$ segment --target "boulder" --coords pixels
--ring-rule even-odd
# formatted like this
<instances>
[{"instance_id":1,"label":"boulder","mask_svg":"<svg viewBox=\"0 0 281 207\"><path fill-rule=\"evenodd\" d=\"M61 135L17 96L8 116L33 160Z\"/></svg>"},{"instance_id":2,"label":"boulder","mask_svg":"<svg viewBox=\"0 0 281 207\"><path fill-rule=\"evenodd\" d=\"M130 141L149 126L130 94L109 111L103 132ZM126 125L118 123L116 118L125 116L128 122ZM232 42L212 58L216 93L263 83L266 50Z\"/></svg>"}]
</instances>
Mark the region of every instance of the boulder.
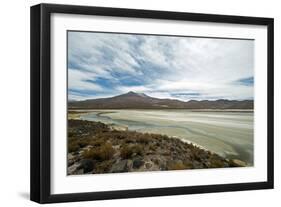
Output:
<instances>
[{"instance_id":1,"label":"boulder","mask_svg":"<svg viewBox=\"0 0 281 207\"><path fill-rule=\"evenodd\" d=\"M113 173L127 172L127 160L122 160L112 165L110 172Z\"/></svg>"},{"instance_id":2,"label":"boulder","mask_svg":"<svg viewBox=\"0 0 281 207\"><path fill-rule=\"evenodd\" d=\"M133 168L137 168L141 167L144 163L144 161L140 158L135 158L133 161Z\"/></svg>"},{"instance_id":3,"label":"boulder","mask_svg":"<svg viewBox=\"0 0 281 207\"><path fill-rule=\"evenodd\" d=\"M230 167L246 167L247 166L246 162L242 161L238 159L231 159L229 162Z\"/></svg>"},{"instance_id":4,"label":"boulder","mask_svg":"<svg viewBox=\"0 0 281 207\"><path fill-rule=\"evenodd\" d=\"M84 174L85 173L88 173L92 171L93 171L94 168L94 164L93 160L87 159L85 159L81 161L80 164L79 168L77 169L80 169L78 170L83 169Z\"/></svg>"},{"instance_id":5,"label":"boulder","mask_svg":"<svg viewBox=\"0 0 281 207\"><path fill-rule=\"evenodd\" d=\"M77 174L76 171L77 173L78 167L81 165L78 163L74 163L74 164L68 167L67 170L67 174L70 175Z\"/></svg>"}]
</instances>

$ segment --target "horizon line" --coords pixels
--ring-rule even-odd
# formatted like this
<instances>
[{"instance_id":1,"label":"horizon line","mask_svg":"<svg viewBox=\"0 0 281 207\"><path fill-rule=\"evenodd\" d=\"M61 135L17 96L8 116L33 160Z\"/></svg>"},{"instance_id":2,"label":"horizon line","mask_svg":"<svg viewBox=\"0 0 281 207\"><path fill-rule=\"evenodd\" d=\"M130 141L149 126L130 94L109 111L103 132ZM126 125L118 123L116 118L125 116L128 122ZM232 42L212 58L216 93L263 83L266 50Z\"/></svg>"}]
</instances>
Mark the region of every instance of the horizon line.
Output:
<instances>
[{"instance_id":1,"label":"horizon line","mask_svg":"<svg viewBox=\"0 0 281 207\"><path fill-rule=\"evenodd\" d=\"M67 99L68 102L86 101L91 100L104 99L108 98L112 98L123 95L130 94L128 93L139 94L144 95L151 98L164 99L175 100L183 102L198 101L198 102L203 101L217 101L221 100L230 101L254 101L254 98L244 99L227 99L223 98L213 99L202 99L198 100L196 99L192 99L185 101L180 99L174 98L163 98L153 97L141 92L138 92L130 91L128 92L119 94L119 95L110 96L97 98L90 98L77 100L71 99L73 100ZM69 98L68 94L67 95Z\"/></svg>"}]
</instances>

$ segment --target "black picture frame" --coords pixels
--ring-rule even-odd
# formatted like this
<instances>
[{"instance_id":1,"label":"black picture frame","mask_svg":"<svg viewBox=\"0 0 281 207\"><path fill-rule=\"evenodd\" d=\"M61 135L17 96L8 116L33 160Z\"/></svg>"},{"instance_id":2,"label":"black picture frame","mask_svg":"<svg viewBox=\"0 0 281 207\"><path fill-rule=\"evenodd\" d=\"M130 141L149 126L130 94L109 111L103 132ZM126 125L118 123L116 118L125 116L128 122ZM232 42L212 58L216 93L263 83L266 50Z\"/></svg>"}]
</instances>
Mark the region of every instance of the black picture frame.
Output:
<instances>
[{"instance_id":1,"label":"black picture frame","mask_svg":"<svg viewBox=\"0 0 281 207\"><path fill-rule=\"evenodd\" d=\"M143 10L81 6L48 4L40 4L31 7L31 34L30 38L31 46L31 143L30 159L31 161L30 188L30 200L40 203L47 203L112 199L142 197L151 196L160 196L186 194L204 193L263 189L271 189L274 185L274 149L273 145L274 119L274 73L273 69L274 36L274 20L271 18L219 15L210 14L188 13L163 11ZM263 182L256 182L229 184L208 185L198 186L176 187L113 191L99 192L92 192L68 194L51 194L50 190L51 188L50 183L51 179L50 174L51 167L50 156L51 142L50 144L51 116L50 111L51 103L51 87L50 82L51 78L50 65L51 52L50 37L51 28L50 17L52 13L59 13L123 17L145 18L158 19L216 23L231 23L236 24L259 25L267 26L267 41L268 45L267 50L267 72L268 76L267 85L267 115L267 125L268 129L267 134L267 181Z\"/></svg>"}]
</instances>

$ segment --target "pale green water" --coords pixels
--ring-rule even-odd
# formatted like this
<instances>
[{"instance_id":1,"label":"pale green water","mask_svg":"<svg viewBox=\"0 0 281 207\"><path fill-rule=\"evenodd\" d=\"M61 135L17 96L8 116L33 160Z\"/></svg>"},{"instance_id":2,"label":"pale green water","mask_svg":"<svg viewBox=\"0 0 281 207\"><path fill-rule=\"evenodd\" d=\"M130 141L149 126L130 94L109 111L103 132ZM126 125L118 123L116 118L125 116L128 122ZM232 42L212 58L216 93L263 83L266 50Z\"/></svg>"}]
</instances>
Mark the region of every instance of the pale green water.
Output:
<instances>
[{"instance_id":1,"label":"pale green water","mask_svg":"<svg viewBox=\"0 0 281 207\"><path fill-rule=\"evenodd\" d=\"M251 166L253 163L253 112L232 112L222 111L218 112L212 111L171 110L95 110L81 116L81 119L95 121L100 121L104 123L114 123L114 124L127 126L131 130L142 132L148 132L152 133L165 134L169 136L175 136L190 141L219 154L227 158L236 158L245 161Z\"/></svg>"}]
</instances>

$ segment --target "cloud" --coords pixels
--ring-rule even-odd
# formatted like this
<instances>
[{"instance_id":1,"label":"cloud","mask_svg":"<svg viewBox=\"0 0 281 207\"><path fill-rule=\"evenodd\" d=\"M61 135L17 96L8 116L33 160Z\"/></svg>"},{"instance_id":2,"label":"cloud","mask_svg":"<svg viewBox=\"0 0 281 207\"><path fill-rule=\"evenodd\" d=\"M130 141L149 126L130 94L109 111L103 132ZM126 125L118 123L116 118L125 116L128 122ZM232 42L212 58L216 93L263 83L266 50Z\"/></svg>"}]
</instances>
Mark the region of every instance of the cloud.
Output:
<instances>
[{"instance_id":1,"label":"cloud","mask_svg":"<svg viewBox=\"0 0 281 207\"><path fill-rule=\"evenodd\" d=\"M247 86L253 86L254 82L254 77L250 77L248 78L243 78L236 81L237 84L239 84Z\"/></svg>"},{"instance_id":2,"label":"cloud","mask_svg":"<svg viewBox=\"0 0 281 207\"><path fill-rule=\"evenodd\" d=\"M103 88L99 85L91 82L89 82L89 80L93 81L96 79L96 75L93 73L87 72L69 68L68 71L68 87L69 89L78 90L88 90L101 91L102 89Z\"/></svg>"},{"instance_id":3,"label":"cloud","mask_svg":"<svg viewBox=\"0 0 281 207\"><path fill-rule=\"evenodd\" d=\"M111 95L116 95L130 91L140 92L161 98L175 98L184 100L195 99L212 99L216 98L237 99L252 99L253 95L254 41L248 40L204 38L164 36L138 35L86 32L68 32L68 49L69 87L72 89L77 89L81 90L81 94L72 94L74 99L78 96L85 99ZM82 90L90 90L94 92L89 95Z\"/></svg>"}]
</instances>

